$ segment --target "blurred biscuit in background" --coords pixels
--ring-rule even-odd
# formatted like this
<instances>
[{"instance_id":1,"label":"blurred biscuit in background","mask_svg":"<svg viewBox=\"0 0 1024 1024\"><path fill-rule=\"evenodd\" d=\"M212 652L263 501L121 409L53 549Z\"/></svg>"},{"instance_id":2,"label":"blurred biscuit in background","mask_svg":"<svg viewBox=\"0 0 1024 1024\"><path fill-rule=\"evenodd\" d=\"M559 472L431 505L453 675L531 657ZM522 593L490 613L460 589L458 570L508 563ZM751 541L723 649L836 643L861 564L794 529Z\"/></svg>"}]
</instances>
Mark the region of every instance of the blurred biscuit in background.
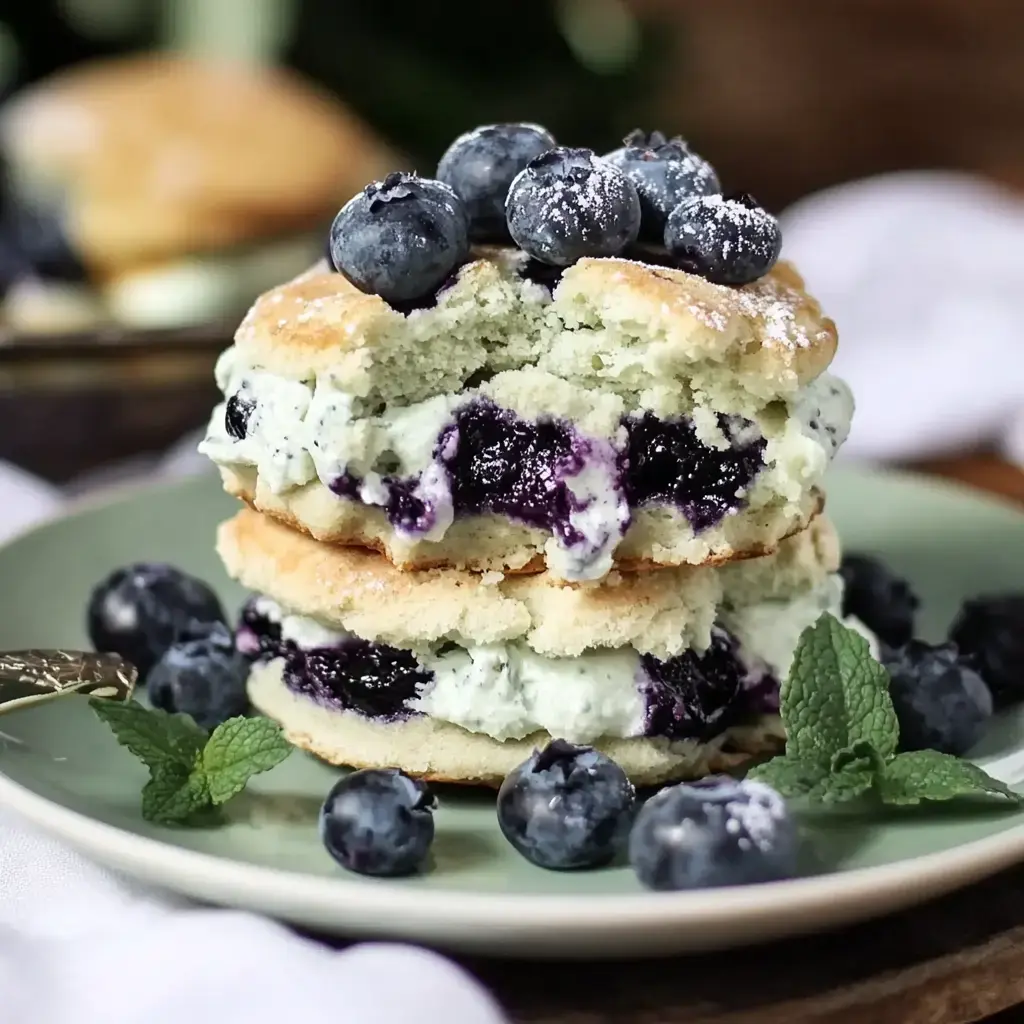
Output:
<instances>
[{"instance_id":1,"label":"blurred biscuit in background","mask_svg":"<svg viewBox=\"0 0 1024 1024\"><path fill-rule=\"evenodd\" d=\"M183 327L237 317L260 292L302 270L322 256L329 222L341 204L368 182L404 165L402 159L339 102L287 71L160 55L82 64L22 91L0 108L0 144L6 165L6 207L0 232L0 282L4 287L3 320L11 332L89 329L109 322L137 330Z\"/></svg>"}]
</instances>

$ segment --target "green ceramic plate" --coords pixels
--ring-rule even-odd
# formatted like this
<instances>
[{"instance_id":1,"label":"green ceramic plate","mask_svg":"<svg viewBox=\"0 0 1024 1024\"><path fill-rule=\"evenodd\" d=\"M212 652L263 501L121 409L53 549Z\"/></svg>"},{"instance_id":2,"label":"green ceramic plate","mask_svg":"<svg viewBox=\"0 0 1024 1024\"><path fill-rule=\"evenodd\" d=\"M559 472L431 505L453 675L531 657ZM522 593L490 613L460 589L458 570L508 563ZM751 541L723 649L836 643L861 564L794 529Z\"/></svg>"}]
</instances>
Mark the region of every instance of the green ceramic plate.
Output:
<instances>
[{"instance_id":1,"label":"green ceramic plate","mask_svg":"<svg viewBox=\"0 0 1024 1024\"><path fill-rule=\"evenodd\" d=\"M317 807L336 776L334 770L298 753L255 783L231 805L231 822L215 830L173 829L146 824L138 812L145 771L94 716L82 699L73 697L13 713L0 721L0 800L101 861L141 878L210 902L245 907L337 934L404 938L476 951L547 956L638 955L726 947L827 927L895 910L975 880L1024 858L1024 810L892 814L866 822L837 813L810 821L806 876L787 883L686 894L644 894L626 867L570 875L544 872L520 859L501 837L493 817L493 796L442 790L432 870L422 877L401 882L369 880L343 873L320 847L316 828ZM168 560L211 581L233 605L243 594L226 579L212 551L213 526L236 507L208 480L149 490L84 510L36 530L0 551L0 649L85 645L83 609L91 584L117 565L140 559ZM925 635L940 637L964 595L1000 589L1024 589L1024 515L969 492L914 478L845 471L831 480L829 506L846 546L876 550L909 576L923 596ZM1015 785L1024 782L1024 717L1024 712L1000 720L977 755L990 771Z\"/></svg>"}]
</instances>

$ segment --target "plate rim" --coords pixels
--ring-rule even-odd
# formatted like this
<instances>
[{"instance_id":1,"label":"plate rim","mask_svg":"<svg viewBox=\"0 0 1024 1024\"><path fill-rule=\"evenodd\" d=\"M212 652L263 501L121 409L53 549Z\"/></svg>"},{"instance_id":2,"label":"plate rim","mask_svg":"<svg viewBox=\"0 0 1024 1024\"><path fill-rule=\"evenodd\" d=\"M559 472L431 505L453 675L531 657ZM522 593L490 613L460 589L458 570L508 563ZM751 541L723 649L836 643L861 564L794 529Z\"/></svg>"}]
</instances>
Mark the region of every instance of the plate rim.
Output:
<instances>
[{"instance_id":1,"label":"plate rim","mask_svg":"<svg viewBox=\"0 0 1024 1024\"><path fill-rule=\"evenodd\" d=\"M317 919L332 930L372 931L374 918L388 923L379 933L471 949L489 948L513 956L529 942L539 943L530 954L557 955L556 942L584 943L586 956L620 955L623 950L606 950L618 940L632 951L638 941L659 952L715 949L744 945L735 935L751 918L760 922L750 942L817 930L824 923L837 926L899 910L964 886L1024 861L1024 822L947 849L891 862L778 882L681 893L506 893L454 888L426 889L344 874L335 878L246 862L185 847L99 820L45 797L0 771L0 802L43 831L65 841L95 861L168 891L304 923ZM70 502L56 514L15 533L0 546L4 550L56 524L152 494L216 482L198 475L157 482L117 484ZM835 467L834 475L880 479L896 485L907 485L1024 517L1019 506L1004 497L918 472L853 463ZM686 941L685 932L712 928L726 937L709 943ZM482 938L477 929L497 927L501 933ZM606 933L599 943L588 933L596 928ZM568 948L561 956L580 955Z\"/></svg>"},{"instance_id":2,"label":"plate rim","mask_svg":"<svg viewBox=\"0 0 1024 1024\"><path fill-rule=\"evenodd\" d=\"M828 904L831 918L837 918L840 902L854 920L862 903L883 897L893 910L964 886L1024 860L1024 822L951 848L884 864L775 882L685 892L589 893L562 895L406 887L359 876L328 877L245 862L187 848L103 822L44 797L0 772L0 801L34 825L110 865L110 853L119 864L130 862L145 869L141 877L167 889L191 894L195 891L177 880L203 878L202 890L214 885L221 896L243 897L240 904L267 905L262 897L272 893L274 903L303 904L303 916L316 904L312 917L327 908L340 922L348 912L402 913L402 930L443 918L447 927L469 935L468 929L496 923L539 935L552 929L556 917L559 934L597 927L621 927L633 930L672 924L691 927L737 924L737 919L785 911L788 918L804 918ZM159 877L176 879L172 886L155 880Z\"/></svg>"}]
</instances>

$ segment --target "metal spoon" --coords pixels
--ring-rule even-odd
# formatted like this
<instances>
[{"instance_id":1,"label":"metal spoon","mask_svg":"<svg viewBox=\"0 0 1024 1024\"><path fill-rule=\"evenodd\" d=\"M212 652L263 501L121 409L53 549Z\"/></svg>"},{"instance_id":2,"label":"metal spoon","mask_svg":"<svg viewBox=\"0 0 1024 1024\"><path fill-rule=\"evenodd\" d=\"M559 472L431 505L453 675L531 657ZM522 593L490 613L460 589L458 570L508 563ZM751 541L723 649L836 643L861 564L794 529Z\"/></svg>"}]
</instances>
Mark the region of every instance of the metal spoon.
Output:
<instances>
[{"instance_id":1,"label":"metal spoon","mask_svg":"<svg viewBox=\"0 0 1024 1024\"><path fill-rule=\"evenodd\" d=\"M132 697L138 674L133 665L114 654L65 650L32 650L0 652L0 714L45 701L73 694L78 694L124 702Z\"/></svg>"}]
</instances>

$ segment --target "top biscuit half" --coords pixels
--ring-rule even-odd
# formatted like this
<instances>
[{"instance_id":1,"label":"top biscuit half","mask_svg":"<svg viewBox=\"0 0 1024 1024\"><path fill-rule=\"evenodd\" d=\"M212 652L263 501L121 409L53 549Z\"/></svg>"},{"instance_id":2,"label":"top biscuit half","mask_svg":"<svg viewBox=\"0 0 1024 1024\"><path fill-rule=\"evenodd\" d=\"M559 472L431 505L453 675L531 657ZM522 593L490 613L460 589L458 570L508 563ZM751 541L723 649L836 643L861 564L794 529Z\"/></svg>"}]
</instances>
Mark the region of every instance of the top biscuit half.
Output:
<instances>
[{"instance_id":1,"label":"top biscuit half","mask_svg":"<svg viewBox=\"0 0 1024 1024\"><path fill-rule=\"evenodd\" d=\"M560 267L509 244L468 248L450 275L415 301L387 300L343 262L347 243L388 264L409 255L390 235L377 251L364 241L397 202L458 235L462 200L444 184L393 174L347 203L331 232L331 267L324 263L259 297L216 368L225 402L215 410L202 449L220 468L227 489L254 507L326 542L375 548L402 569L445 565L477 571L546 572L567 580L598 580L612 570L708 563L774 550L782 539L804 528L820 507L822 476L849 429L854 404L847 386L826 372L837 347L836 330L791 265L772 260L747 284L727 284L681 269L665 248L627 244L618 255L581 256ZM608 162L567 150L571 174L563 184L571 192L580 173L614 178ZM349 236L338 227L357 213L363 219ZM396 294L402 284L388 268L387 287ZM708 199L716 210L735 202ZM433 245L429 231L416 242Z\"/></svg>"}]
</instances>

